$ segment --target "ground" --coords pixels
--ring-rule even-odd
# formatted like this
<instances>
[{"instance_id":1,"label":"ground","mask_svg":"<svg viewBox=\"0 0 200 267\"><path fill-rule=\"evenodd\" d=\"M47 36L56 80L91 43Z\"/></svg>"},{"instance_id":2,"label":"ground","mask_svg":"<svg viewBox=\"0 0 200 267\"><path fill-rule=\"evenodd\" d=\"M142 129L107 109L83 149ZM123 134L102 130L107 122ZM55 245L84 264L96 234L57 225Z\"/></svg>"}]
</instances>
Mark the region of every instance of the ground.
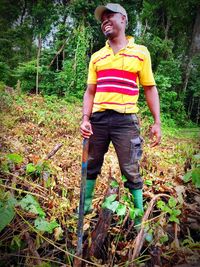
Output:
<instances>
[{"instance_id":1,"label":"ground","mask_svg":"<svg viewBox=\"0 0 200 267\"><path fill-rule=\"evenodd\" d=\"M77 219L76 212L79 201L81 170L82 140L80 136L79 129L81 114L81 104L68 103L64 100L54 96L8 95L1 99L1 134L0 154L1 170L0 197L0 210L2 221L0 225L0 249L1 266L72 266L77 243ZM145 225L146 236L138 257L133 261L140 266L177 266L181 264L187 264L184 266L197 266L200 261L199 251L200 247L200 204L199 146L199 128L171 128L165 124L163 128L163 137L160 146L151 149L148 138L148 132L149 122L146 118L141 120L141 131L144 138L144 151L141 163L141 168L144 179L144 198L145 212L150 206L150 200L159 195L151 209ZM111 144L109 151L106 155L101 175L97 178L92 214L86 216L84 223L85 239L89 232L95 228L96 223L106 191L111 185L119 188L118 196L108 203L112 206L114 201L118 205L118 210L113 209L112 220L104 245L101 249L103 256L99 259L94 258L89 260L88 266L126 266L132 257L137 232L130 218L130 214L134 217L135 212L130 194L124 189L115 152ZM55 147L60 144L60 148L55 152ZM111 184L111 177L117 181Z\"/></svg>"}]
</instances>

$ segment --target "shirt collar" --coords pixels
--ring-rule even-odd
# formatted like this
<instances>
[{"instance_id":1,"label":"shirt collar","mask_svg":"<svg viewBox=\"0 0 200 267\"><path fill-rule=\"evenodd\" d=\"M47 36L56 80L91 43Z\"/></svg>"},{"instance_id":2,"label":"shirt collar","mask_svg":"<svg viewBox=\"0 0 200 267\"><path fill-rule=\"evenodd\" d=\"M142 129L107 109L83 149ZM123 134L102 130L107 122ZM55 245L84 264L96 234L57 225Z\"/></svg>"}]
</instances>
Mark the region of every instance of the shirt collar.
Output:
<instances>
[{"instance_id":1,"label":"shirt collar","mask_svg":"<svg viewBox=\"0 0 200 267\"><path fill-rule=\"evenodd\" d=\"M129 48L133 47L135 43L134 42L134 37L130 36L126 36L126 37L128 41L128 43L126 47L130 47ZM108 40L107 40L105 45L107 49L108 48L109 50L110 46Z\"/></svg>"}]
</instances>

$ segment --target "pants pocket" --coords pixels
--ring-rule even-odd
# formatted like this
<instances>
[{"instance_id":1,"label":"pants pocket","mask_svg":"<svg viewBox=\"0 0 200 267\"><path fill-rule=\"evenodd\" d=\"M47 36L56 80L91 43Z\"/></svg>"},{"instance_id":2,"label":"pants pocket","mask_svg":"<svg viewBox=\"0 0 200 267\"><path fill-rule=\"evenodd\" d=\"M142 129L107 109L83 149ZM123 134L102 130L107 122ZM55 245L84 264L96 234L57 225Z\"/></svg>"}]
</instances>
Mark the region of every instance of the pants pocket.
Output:
<instances>
[{"instance_id":1,"label":"pants pocket","mask_svg":"<svg viewBox=\"0 0 200 267\"><path fill-rule=\"evenodd\" d=\"M138 133L140 133L140 129L139 120L136 114L131 114L131 118L134 126L138 131Z\"/></svg>"},{"instance_id":2,"label":"pants pocket","mask_svg":"<svg viewBox=\"0 0 200 267\"><path fill-rule=\"evenodd\" d=\"M138 137L131 139L131 146L130 151L131 155L130 156L132 164L134 162L140 161L139 160L141 159L142 155L142 146L143 140L139 135Z\"/></svg>"}]
</instances>

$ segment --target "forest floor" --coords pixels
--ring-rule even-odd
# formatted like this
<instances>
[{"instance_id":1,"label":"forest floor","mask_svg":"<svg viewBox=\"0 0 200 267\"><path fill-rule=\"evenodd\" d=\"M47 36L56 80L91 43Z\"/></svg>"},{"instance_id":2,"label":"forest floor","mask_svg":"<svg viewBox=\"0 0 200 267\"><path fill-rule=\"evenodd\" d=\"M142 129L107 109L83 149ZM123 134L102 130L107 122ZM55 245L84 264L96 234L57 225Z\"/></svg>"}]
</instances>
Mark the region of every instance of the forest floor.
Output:
<instances>
[{"instance_id":1,"label":"forest floor","mask_svg":"<svg viewBox=\"0 0 200 267\"><path fill-rule=\"evenodd\" d=\"M77 240L77 219L76 212L79 201L81 170L82 142L79 132L81 113L81 107L67 102L54 96L5 96L1 101L0 162L1 166L0 195L0 266L73 266L73 256L76 250ZM93 202L94 211L85 217L84 224L84 229L90 239L90 232L94 229L106 190L110 185L110 180L113 176L119 189L118 197L121 207L119 213L114 212L110 228L103 246L99 249L101 253L99 259L93 257L88 260L87 266L131 266L131 259L136 266L180 266L184 267L195 266L200 266L200 202L199 139L200 135L198 128L177 129L164 127L162 142L159 147L150 148L147 131L149 122L142 119L141 128L144 139L144 150L141 162L141 167L144 179L144 200L145 212L148 208L150 201L158 196L151 208L145 227L146 235L138 256L134 259L132 255L134 249L137 233L129 217L130 212L136 212L130 203L131 197L123 186L116 156L112 144L106 156L101 175L97 179L95 194ZM54 153L57 145L58 151Z\"/></svg>"}]
</instances>

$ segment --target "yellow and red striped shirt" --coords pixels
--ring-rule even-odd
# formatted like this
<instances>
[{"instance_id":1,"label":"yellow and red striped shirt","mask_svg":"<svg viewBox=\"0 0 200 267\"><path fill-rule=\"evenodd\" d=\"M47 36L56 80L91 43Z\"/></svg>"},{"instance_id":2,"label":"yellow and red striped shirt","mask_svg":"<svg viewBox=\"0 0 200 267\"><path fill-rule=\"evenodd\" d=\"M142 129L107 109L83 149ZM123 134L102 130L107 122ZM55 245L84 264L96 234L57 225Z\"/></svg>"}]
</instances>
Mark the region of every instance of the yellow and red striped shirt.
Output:
<instances>
[{"instance_id":1,"label":"yellow and red striped shirt","mask_svg":"<svg viewBox=\"0 0 200 267\"><path fill-rule=\"evenodd\" d=\"M134 37L127 37L129 42L126 47L114 54L112 49L109 45L107 40L105 47L104 47L92 55L89 66L89 70L87 84L96 84L96 90L92 112L103 111L107 109L111 109L121 113L137 113L138 111L137 103L139 95L139 83L143 86L151 86L156 84L153 75L151 65L151 60L149 52L145 46L134 44Z\"/></svg>"}]
</instances>

